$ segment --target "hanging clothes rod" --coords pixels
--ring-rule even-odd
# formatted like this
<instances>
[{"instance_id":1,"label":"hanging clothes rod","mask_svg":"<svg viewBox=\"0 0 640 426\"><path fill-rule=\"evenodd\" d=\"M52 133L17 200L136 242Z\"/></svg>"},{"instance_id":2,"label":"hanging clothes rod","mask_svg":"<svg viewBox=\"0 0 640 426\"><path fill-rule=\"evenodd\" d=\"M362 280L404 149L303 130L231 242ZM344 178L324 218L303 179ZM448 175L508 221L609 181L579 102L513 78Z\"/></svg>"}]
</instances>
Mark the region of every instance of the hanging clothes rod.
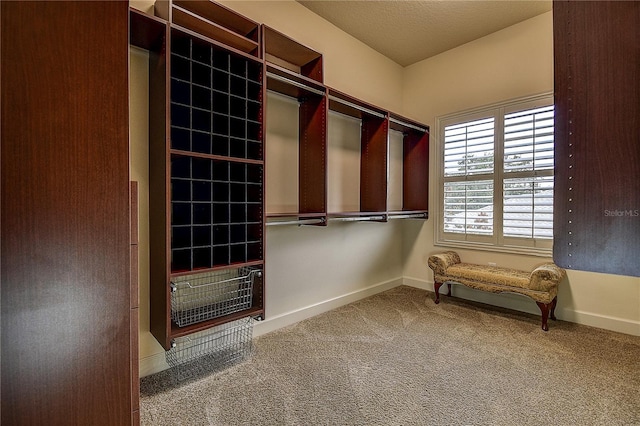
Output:
<instances>
[{"instance_id":1,"label":"hanging clothes rod","mask_svg":"<svg viewBox=\"0 0 640 426\"><path fill-rule=\"evenodd\" d=\"M272 226L295 225L311 225L324 223L324 219L295 219L297 220L276 221L270 222L266 222L266 226Z\"/></svg>"},{"instance_id":2,"label":"hanging clothes rod","mask_svg":"<svg viewBox=\"0 0 640 426\"><path fill-rule=\"evenodd\" d=\"M370 115L380 118L385 118L385 114L378 112L345 100L332 95L327 96L329 99L337 102L349 107L353 108Z\"/></svg>"},{"instance_id":3,"label":"hanging clothes rod","mask_svg":"<svg viewBox=\"0 0 640 426\"><path fill-rule=\"evenodd\" d=\"M389 220L394 219L425 219L428 217L428 213L416 213L412 214L400 214L396 215L390 214L388 217Z\"/></svg>"},{"instance_id":4,"label":"hanging clothes rod","mask_svg":"<svg viewBox=\"0 0 640 426\"><path fill-rule=\"evenodd\" d=\"M401 121L394 118L390 117L389 121L414 130L425 133L428 131L426 128L419 127L412 124Z\"/></svg>"},{"instance_id":5,"label":"hanging clothes rod","mask_svg":"<svg viewBox=\"0 0 640 426\"><path fill-rule=\"evenodd\" d=\"M380 221L385 219L385 217L383 216L367 216L363 217L333 217L329 218L329 221L344 222L370 221Z\"/></svg>"},{"instance_id":6,"label":"hanging clothes rod","mask_svg":"<svg viewBox=\"0 0 640 426\"><path fill-rule=\"evenodd\" d=\"M304 84L276 74L267 71L267 77L287 84L292 85L318 95L323 96L325 95L325 92L321 90L312 87Z\"/></svg>"}]
</instances>

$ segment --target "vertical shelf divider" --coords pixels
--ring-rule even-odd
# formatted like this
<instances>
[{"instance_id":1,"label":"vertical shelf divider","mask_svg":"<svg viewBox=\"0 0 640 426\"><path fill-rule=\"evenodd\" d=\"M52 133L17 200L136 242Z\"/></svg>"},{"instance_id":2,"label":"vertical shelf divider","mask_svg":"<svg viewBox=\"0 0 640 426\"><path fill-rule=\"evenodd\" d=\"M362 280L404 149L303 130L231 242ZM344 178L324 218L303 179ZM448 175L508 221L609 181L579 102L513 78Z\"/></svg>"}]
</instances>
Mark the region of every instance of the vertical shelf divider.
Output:
<instances>
[{"instance_id":1,"label":"vertical shelf divider","mask_svg":"<svg viewBox=\"0 0 640 426\"><path fill-rule=\"evenodd\" d=\"M361 191L360 195L361 211L368 212L384 213L387 209L387 180L386 176L387 164L387 154L388 120L385 118L380 118L372 116L364 116L362 120L361 153Z\"/></svg>"}]
</instances>

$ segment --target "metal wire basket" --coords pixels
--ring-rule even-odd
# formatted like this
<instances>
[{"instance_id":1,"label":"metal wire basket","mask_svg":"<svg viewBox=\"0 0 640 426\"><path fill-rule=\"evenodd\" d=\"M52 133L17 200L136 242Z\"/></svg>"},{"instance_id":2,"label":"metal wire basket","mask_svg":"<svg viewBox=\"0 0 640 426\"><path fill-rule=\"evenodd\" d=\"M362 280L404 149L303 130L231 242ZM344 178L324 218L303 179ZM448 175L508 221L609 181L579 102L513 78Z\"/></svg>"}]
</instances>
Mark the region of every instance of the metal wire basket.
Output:
<instances>
[{"instance_id":1,"label":"metal wire basket","mask_svg":"<svg viewBox=\"0 0 640 426\"><path fill-rule=\"evenodd\" d=\"M206 372L214 371L230 364L246 359L252 352L253 318L248 317L227 323L187 336L177 338L172 341L172 348L165 353L168 365L173 368L179 379L183 379Z\"/></svg>"},{"instance_id":2,"label":"metal wire basket","mask_svg":"<svg viewBox=\"0 0 640 426\"><path fill-rule=\"evenodd\" d=\"M256 268L244 267L240 268L178 277L174 278L170 284L171 294L171 318L180 327L230 314L250 308L252 304L253 285L254 277L261 276L261 270Z\"/></svg>"}]
</instances>

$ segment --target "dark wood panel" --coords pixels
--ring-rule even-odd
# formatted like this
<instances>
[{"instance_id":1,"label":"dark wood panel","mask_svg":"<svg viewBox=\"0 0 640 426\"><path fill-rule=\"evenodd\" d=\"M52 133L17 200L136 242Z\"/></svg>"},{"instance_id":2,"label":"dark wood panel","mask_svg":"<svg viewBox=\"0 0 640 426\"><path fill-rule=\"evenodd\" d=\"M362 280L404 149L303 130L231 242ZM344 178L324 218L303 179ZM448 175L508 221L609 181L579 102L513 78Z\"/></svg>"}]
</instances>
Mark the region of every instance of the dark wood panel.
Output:
<instances>
[{"instance_id":1,"label":"dark wood panel","mask_svg":"<svg viewBox=\"0 0 640 426\"><path fill-rule=\"evenodd\" d=\"M299 209L300 213L319 213L326 214L327 203L326 180L327 155L326 142L328 103L326 97L309 97L300 104L299 133Z\"/></svg>"},{"instance_id":2,"label":"dark wood panel","mask_svg":"<svg viewBox=\"0 0 640 426\"><path fill-rule=\"evenodd\" d=\"M169 30L167 27L163 38L166 49L158 52L154 51L149 51L149 178L150 182L149 201L150 276L149 290L150 294L150 331L166 350L170 349L170 332L169 279L170 262L169 225L170 206L168 181L169 167L169 120L169 103L168 96L169 92L168 61L167 54L170 50Z\"/></svg>"},{"instance_id":3,"label":"dark wood panel","mask_svg":"<svg viewBox=\"0 0 640 426\"><path fill-rule=\"evenodd\" d=\"M264 58L268 61L276 63L316 81L322 83L323 81L323 69L322 54L308 47L301 44L276 30L265 25L262 25L263 33Z\"/></svg>"},{"instance_id":4,"label":"dark wood panel","mask_svg":"<svg viewBox=\"0 0 640 426\"><path fill-rule=\"evenodd\" d=\"M128 2L2 2L1 53L2 120L1 257L2 372L2 425L52 425L131 424L132 408L131 392L130 287L130 244L128 126Z\"/></svg>"},{"instance_id":5,"label":"dark wood panel","mask_svg":"<svg viewBox=\"0 0 640 426\"><path fill-rule=\"evenodd\" d=\"M361 138L361 171L360 209L364 212L386 212L387 208L387 155L388 121L386 118L380 118L369 116L362 117Z\"/></svg>"},{"instance_id":6,"label":"dark wood panel","mask_svg":"<svg viewBox=\"0 0 640 426\"><path fill-rule=\"evenodd\" d=\"M206 1L198 0L194 1L182 0L174 0L172 4L190 11L208 20L257 42L258 41L259 25L258 23L249 19L222 5L212 1Z\"/></svg>"},{"instance_id":7,"label":"dark wood panel","mask_svg":"<svg viewBox=\"0 0 640 426\"><path fill-rule=\"evenodd\" d=\"M412 211L428 211L429 165L429 133L412 130L405 133L403 145L403 210Z\"/></svg>"},{"instance_id":8,"label":"dark wood panel","mask_svg":"<svg viewBox=\"0 0 640 426\"><path fill-rule=\"evenodd\" d=\"M640 2L590 2L554 1L554 38L556 125L554 228L554 262L565 268L636 276L640 275L640 131Z\"/></svg>"},{"instance_id":9,"label":"dark wood panel","mask_svg":"<svg viewBox=\"0 0 640 426\"><path fill-rule=\"evenodd\" d=\"M258 53L258 46L257 42L245 37L242 37L231 31L214 23L202 18L198 15L179 7L173 7L172 12L172 22L178 25L182 26L205 36L221 42L226 45L230 46L247 53ZM204 3L209 5L214 3Z\"/></svg>"},{"instance_id":10,"label":"dark wood panel","mask_svg":"<svg viewBox=\"0 0 640 426\"><path fill-rule=\"evenodd\" d=\"M166 30L167 22L159 18L144 13L133 8L130 8L129 16L130 22L130 43L135 46L148 50L160 51L163 47L164 37Z\"/></svg>"}]
</instances>

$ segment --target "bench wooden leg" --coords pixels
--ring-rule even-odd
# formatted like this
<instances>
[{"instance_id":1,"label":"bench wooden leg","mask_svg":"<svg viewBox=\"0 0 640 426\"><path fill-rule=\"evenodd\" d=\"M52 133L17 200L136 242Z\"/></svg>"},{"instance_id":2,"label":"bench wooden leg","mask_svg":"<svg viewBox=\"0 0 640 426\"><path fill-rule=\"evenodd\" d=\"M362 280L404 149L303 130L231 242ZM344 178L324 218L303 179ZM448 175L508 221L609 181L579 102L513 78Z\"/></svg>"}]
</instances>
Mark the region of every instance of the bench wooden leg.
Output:
<instances>
[{"instance_id":1,"label":"bench wooden leg","mask_svg":"<svg viewBox=\"0 0 640 426\"><path fill-rule=\"evenodd\" d=\"M555 321L557 319L555 315L555 310L557 302L557 295L552 301L551 303L550 318Z\"/></svg>"},{"instance_id":2,"label":"bench wooden leg","mask_svg":"<svg viewBox=\"0 0 640 426\"><path fill-rule=\"evenodd\" d=\"M443 283L441 283L436 281L434 282L435 300L434 298L435 304L438 304L440 302L439 295L439 290Z\"/></svg>"},{"instance_id":3,"label":"bench wooden leg","mask_svg":"<svg viewBox=\"0 0 640 426\"><path fill-rule=\"evenodd\" d=\"M547 304L539 302L536 302L541 311L542 323L542 328L544 331L548 331L548 325L547 323L550 309L553 304L553 302Z\"/></svg>"},{"instance_id":4,"label":"bench wooden leg","mask_svg":"<svg viewBox=\"0 0 640 426\"><path fill-rule=\"evenodd\" d=\"M435 303L438 304L440 301L439 295L440 297L439 291L443 283L438 282L434 282L435 299ZM451 283L447 283L448 289L447 296L451 297Z\"/></svg>"}]
</instances>

